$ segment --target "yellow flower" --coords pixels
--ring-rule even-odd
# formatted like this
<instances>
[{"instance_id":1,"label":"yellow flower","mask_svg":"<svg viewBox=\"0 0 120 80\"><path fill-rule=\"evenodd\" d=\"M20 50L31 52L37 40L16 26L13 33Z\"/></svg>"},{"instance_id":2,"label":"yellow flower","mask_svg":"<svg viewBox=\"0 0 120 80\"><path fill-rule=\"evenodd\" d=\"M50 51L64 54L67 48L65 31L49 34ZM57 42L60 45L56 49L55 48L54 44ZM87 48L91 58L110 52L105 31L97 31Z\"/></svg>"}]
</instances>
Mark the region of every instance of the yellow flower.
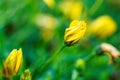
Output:
<instances>
[{"instance_id":1,"label":"yellow flower","mask_svg":"<svg viewBox=\"0 0 120 80\"><path fill-rule=\"evenodd\" d=\"M79 19L80 16L82 12L82 7L83 9L82 3L77 1L76 3L76 1L72 1L72 0L71 1L67 0L68 1L64 1L60 4L60 8L64 15L69 17L71 19Z\"/></svg>"},{"instance_id":2,"label":"yellow flower","mask_svg":"<svg viewBox=\"0 0 120 80\"><path fill-rule=\"evenodd\" d=\"M90 23L90 26L88 28L88 33L94 35L96 37L101 38L105 38L110 36L117 30L117 26L115 22L110 16L105 15L103 16L97 18L97 19Z\"/></svg>"},{"instance_id":3,"label":"yellow flower","mask_svg":"<svg viewBox=\"0 0 120 80\"><path fill-rule=\"evenodd\" d=\"M55 1L53 0L43 0L48 7L53 8L55 5Z\"/></svg>"},{"instance_id":4,"label":"yellow flower","mask_svg":"<svg viewBox=\"0 0 120 80\"><path fill-rule=\"evenodd\" d=\"M70 28L67 28L65 32L64 39L66 45L69 46L73 45L79 42L80 38L81 40L84 35L86 30L86 23L83 21L73 20L75 21L72 21L69 27Z\"/></svg>"},{"instance_id":5,"label":"yellow flower","mask_svg":"<svg viewBox=\"0 0 120 80\"><path fill-rule=\"evenodd\" d=\"M22 49L20 48L19 50L15 49L12 50L12 51L7 58L4 63L3 66L2 72L3 76L9 78L15 75L16 75L16 74L19 70L22 63Z\"/></svg>"},{"instance_id":6,"label":"yellow flower","mask_svg":"<svg viewBox=\"0 0 120 80\"><path fill-rule=\"evenodd\" d=\"M22 73L20 80L31 80L31 76L30 71L31 70L27 69Z\"/></svg>"},{"instance_id":7,"label":"yellow flower","mask_svg":"<svg viewBox=\"0 0 120 80\"><path fill-rule=\"evenodd\" d=\"M85 67L85 61L82 59L78 59L76 62L75 67L76 65L76 68L80 69L84 69Z\"/></svg>"},{"instance_id":8,"label":"yellow flower","mask_svg":"<svg viewBox=\"0 0 120 80\"><path fill-rule=\"evenodd\" d=\"M57 23L56 17L55 19L52 15L44 14L37 14L35 18L35 24L39 27L40 31L40 35L41 34L43 38L46 42L51 40L53 38L54 34L55 27ZM46 24L46 22L47 22L47 23ZM46 36L47 36L47 37L46 38Z\"/></svg>"},{"instance_id":9,"label":"yellow flower","mask_svg":"<svg viewBox=\"0 0 120 80\"><path fill-rule=\"evenodd\" d=\"M115 61L113 60L115 59L119 57L120 57L120 53L115 47L110 44L106 43L102 43L100 46L101 50L109 55L110 59L109 60L109 64L110 64Z\"/></svg>"}]
</instances>

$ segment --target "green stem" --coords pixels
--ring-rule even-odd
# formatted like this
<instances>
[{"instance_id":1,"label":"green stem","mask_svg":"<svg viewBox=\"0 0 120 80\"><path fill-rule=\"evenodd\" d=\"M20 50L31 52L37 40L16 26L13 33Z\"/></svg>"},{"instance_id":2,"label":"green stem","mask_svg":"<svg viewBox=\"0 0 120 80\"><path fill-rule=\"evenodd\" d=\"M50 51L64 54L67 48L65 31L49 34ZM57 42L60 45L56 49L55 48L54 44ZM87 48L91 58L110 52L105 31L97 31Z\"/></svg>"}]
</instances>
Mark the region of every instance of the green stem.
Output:
<instances>
[{"instance_id":1,"label":"green stem","mask_svg":"<svg viewBox=\"0 0 120 80\"><path fill-rule=\"evenodd\" d=\"M65 48L65 45L63 45L60 49L60 50L57 51L56 53L55 53L46 61L46 63L41 63L41 60L38 60L33 66L31 66L30 70L31 70L31 73L33 77L35 77L38 76L36 74L39 74L39 75L43 73L57 56ZM39 63L40 65L38 65ZM41 64L40 64L41 63Z\"/></svg>"},{"instance_id":2,"label":"green stem","mask_svg":"<svg viewBox=\"0 0 120 80\"><path fill-rule=\"evenodd\" d=\"M59 50L50 57L41 69L42 71L40 72L43 72L50 64L57 56L65 47L65 45L64 45L59 49L61 50Z\"/></svg>"},{"instance_id":3,"label":"green stem","mask_svg":"<svg viewBox=\"0 0 120 80\"><path fill-rule=\"evenodd\" d=\"M86 57L85 60L86 62L90 61L94 56L95 58L96 53L94 49L91 54Z\"/></svg>"},{"instance_id":4,"label":"green stem","mask_svg":"<svg viewBox=\"0 0 120 80\"><path fill-rule=\"evenodd\" d=\"M103 2L103 0L96 0L96 1L90 9L90 15L92 15L96 12Z\"/></svg>"}]
</instances>

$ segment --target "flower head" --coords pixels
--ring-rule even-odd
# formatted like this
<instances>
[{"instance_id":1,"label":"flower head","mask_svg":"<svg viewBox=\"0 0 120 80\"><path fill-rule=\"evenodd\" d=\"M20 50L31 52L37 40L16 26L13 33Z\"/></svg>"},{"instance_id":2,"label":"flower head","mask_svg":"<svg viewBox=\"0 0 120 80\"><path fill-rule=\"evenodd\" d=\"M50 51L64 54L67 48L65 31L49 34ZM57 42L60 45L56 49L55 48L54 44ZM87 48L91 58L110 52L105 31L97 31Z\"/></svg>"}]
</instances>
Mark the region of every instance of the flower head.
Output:
<instances>
[{"instance_id":1,"label":"flower head","mask_svg":"<svg viewBox=\"0 0 120 80\"><path fill-rule=\"evenodd\" d=\"M76 62L75 67L76 65L76 68L80 69L84 69L85 67L85 61L82 59L78 59Z\"/></svg>"},{"instance_id":2,"label":"flower head","mask_svg":"<svg viewBox=\"0 0 120 80\"><path fill-rule=\"evenodd\" d=\"M40 33L42 37L44 40L44 41L48 42L49 41L53 38L54 34L54 31L56 27L57 22L56 18L51 15L45 14L37 14L35 17L35 23L38 27L40 31ZM46 24L46 22L47 22L47 23ZM47 36L47 37L46 38L46 36Z\"/></svg>"},{"instance_id":3,"label":"flower head","mask_svg":"<svg viewBox=\"0 0 120 80\"><path fill-rule=\"evenodd\" d=\"M55 5L55 1L53 0L43 0L48 7L53 8Z\"/></svg>"},{"instance_id":4,"label":"flower head","mask_svg":"<svg viewBox=\"0 0 120 80\"><path fill-rule=\"evenodd\" d=\"M63 14L73 20L74 19L78 19L82 13L83 7L82 3L78 1L70 0L67 0L63 1L60 5L60 9L63 13Z\"/></svg>"},{"instance_id":5,"label":"flower head","mask_svg":"<svg viewBox=\"0 0 120 80\"><path fill-rule=\"evenodd\" d=\"M19 70L22 63L22 49L20 48L19 50L15 49L12 50L12 51L4 62L2 72L3 76L8 78L13 76L16 75L16 74Z\"/></svg>"},{"instance_id":6,"label":"flower head","mask_svg":"<svg viewBox=\"0 0 120 80\"><path fill-rule=\"evenodd\" d=\"M106 43L102 43L100 46L100 48L102 51L103 52L108 54L110 58L109 60L109 64L111 64L113 62L115 61L113 60L119 57L120 57L120 53L115 47L110 44Z\"/></svg>"},{"instance_id":7,"label":"flower head","mask_svg":"<svg viewBox=\"0 0 120 80\"><path fill-rule=\"evenodd\" d=\"M31 76L30 71L31 70L27 69L22 73L20 80L31 80Z\"/></svg>"},{"instance_id":8,"label":"flower head","mask_svg":"<svg viewBox=\"0 0 120 80\"><path fill-rule=\"evenodd\" d=\"M88 33L94 35L96 37L101 38L105 38L110 36L117 30L117 26L115 21L109 16L107 15L103 15L105 16L101 16L97 18L97 19L90 23L88 30Z\"/></svg>"},{"instance_id":9,"label":"flower head","mask_svg":"<svg viewBox=\"0 0 120 80\"><path fill-rule=\"evenodd\" d=\"M80 39L82 39L85 33L86 29L86 23L83 21L73 20L75 21L72 21L69 27L69 28L66 29L64 37L65 44L68 46L74 45L74 44L78 43Z\"/></svg>"}]
</instances>

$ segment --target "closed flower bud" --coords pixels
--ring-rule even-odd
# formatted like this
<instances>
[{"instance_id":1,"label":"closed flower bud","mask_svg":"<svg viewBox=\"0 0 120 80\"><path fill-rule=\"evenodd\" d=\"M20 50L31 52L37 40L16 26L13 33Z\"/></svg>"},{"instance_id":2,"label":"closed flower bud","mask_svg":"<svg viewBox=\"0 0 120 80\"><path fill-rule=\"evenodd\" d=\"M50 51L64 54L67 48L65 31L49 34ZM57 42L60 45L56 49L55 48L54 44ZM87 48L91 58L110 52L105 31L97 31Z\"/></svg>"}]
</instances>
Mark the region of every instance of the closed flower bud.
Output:
<instances>
[{"instance_id":1,"label":"closed flower bud","mask_svg":"<svg viewBox=\"0 0 120 80\"><path fill-rule=\"evenodd\" d=\"M86 23L83 21L73 20L75 21L72 21L69 27L69 28L66 29L64 37L65 44L68 46L71 46L79 42L79 39L80 41L83 37L85 33L86 29Z\"/></svg>"},{"instance_id":2,"label":"closed flower bud","mask_svg":"<svg viewBox=\"0 0 120 80\"><path fill-rule=\"evenodd\" d=\"M44 41L48 42L53 38L55 29L56 27L57 22L56 18L51 15L45 14L37 14L35 17L35 23L38 27L40 31L40 33L41 35L44 40ZM47 25L46 23L47 21ZM47 37L46 38L46 36L47 36Z\"/></svg>"},{"instance_id":3,"label":"closed flower bud","mask_svg":"<svg viewBox=\"0 0 120 80\"><path fill-rule=\"evenodd\" d=\"M113 60L119 57L120 57L120 52L113 46L107 43L102 43L100 46L100 47L103 52L108 54L110 58L109 60L109 64L111 64L113 62L115 61Z\"/></svg>"},{"instance_id":4,"label":"closed flower bud","mask_svg":"<svg viewBox=\"0 0 120 80\"><path fill-rule=\"evenodd\" d=\"M88 29L88 33L95 36L95 37L100 38L106 38L110 36L114 33L115 33L115 32L117 29L117 25L115 21L109 16L107 15L103 15L105 16L101 16L96 19L92 22L90 24Z\"/></svg>"},{"instance_id":5,"label":"closed flower bud","mask_svg":"<svg viewBox=\"0 0 120 80\"><path fill-rule=\"evenodd\" d=\"M16 76L16 74L19 70L22 63L22 51L21 47L18 51L17 49L12 50L12 51L4 62L2 72L3 76L7 78L13 77L15 74Z\"/></svg>"},{"instance_id":6,"label":"closed flower bud","mask_svg":"<svg viewBox=\"0 0 120 80\"><path fill-rule=\"evenodd\" d=\"M84 69L85 67L85 61L82 59L78 59L75 64L76 68L79 69Z\"/></svg>"},{"instance_id":7,"label":"closed flower bud","mask_svg":"<svg viewBox=\"0 0 120 80\"><path fill-rule=\"evenodd\" d=\"M71 19L71 20L75 19L79 19L80 15L81 16L83 8L83 5L81 1L69 0L65 0L61 2L60 5L60 9L64 15Z\"/></svg>"},{"instance_id":8,"label":"closed flower bud","mask_svg":"<svg viewBox=\"0 0 120 80\"><path fill-rule=\"evenodd\" d=\"M31 76L30 71L31 70L27 69L22 73L20 80L31 80Z\"/></svg>"},{"instance_id":9,"label":"closed flower bud","mask_svg":"<svg viewBox=\"0 0 120 80\"><path fill-rule=\"evenodd\" d=\"M48 7L53 8L55 5L55 1L53 0L43 0Z\"/></svg>"}]
</instances>

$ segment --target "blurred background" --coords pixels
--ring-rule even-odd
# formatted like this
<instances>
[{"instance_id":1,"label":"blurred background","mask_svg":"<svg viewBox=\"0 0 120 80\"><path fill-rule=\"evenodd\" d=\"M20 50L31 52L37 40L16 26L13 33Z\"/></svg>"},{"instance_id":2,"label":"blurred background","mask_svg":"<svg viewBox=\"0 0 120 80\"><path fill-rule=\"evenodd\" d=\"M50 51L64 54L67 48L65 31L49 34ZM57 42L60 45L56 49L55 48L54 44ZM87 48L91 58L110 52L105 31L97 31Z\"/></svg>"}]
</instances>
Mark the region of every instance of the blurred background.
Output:
<instances>
[{"instance_id":1,"label":"blurred background","mask_svg":"<svg viewBox=\"0 0 120 80\"><path fill-rule=\"evenodd\" d=\"M23 62L22 67L20 71L13 79L14 80L19 80L20 76L24 70L29 68L31 72L32 79L35 80L120 80L120 69L119 67L120 61L119 59L115 60L117 61L117 69L113 63L109 65L108 66L109 57L108 55L96 56L87 61L84 60L93 53L95 50L96 46L98 46L102 43L105 42L111 44L119 50L120 50L120 0L0 0L0 79L2 80L2 75L1 71L3 64L3 62L12 50L16 48L17 49L22 48L23 52ZM87 30L85 35L83 39L77 44L73 46L67 47L65 47L53 62L42 72L41 73L41 68L44 64L52 55L54 53L60 49L60 47L64 45L64 35L65 29L70 26L69 25L72 20L84 20L87 24Z\"/></svg>"}]
</instances>

